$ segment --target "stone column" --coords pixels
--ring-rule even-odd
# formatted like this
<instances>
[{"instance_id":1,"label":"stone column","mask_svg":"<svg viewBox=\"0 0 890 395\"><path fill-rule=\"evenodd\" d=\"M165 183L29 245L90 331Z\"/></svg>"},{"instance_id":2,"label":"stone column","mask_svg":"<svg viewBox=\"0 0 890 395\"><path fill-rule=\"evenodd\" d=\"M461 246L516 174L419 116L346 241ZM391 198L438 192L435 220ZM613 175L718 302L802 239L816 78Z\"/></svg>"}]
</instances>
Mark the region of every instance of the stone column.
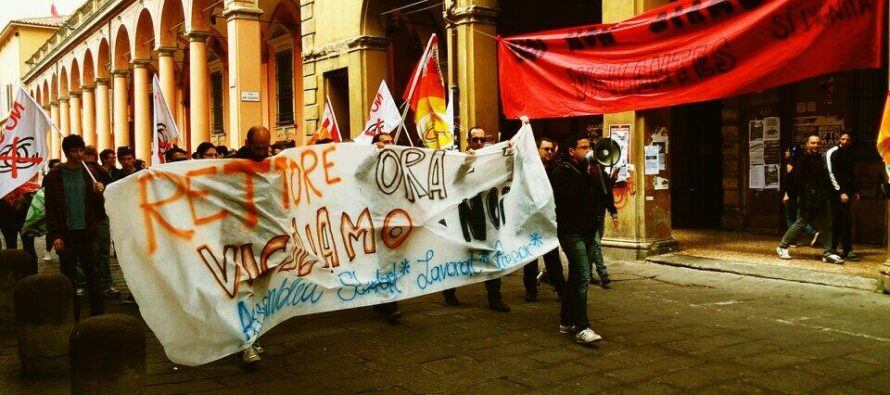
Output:
<instances>
[{"instance_id":1,"label":"stone column","mask_svg":"<svg viewBox=\"0 0 890 395\"><path fill-rule=\"evenodd\" d=\"M114 149L111 138L109 92L109 78L96 78L95 98L96 106L96 125L97 147L99 151L106 149Z\"/></svg>"},{"instance_id":2,"label":"stone column","mask_svg":"<svg viewBox=\"0 0 890 395\"><path fill-rule=\"evenodd\" d=\"M146 359L145 330L139 319L127 314L107 314L85 319L77 325L71 336L71 391L72 395L91 394L144 394L146 381Z\"/></svg>"},{"instance_id":3,"label":"stone column","mask_svg":"<svg viewBox=\"0 0 890 395\"><path fill-rule=\"evenodd\" d=\"M21 365L21 375L28 379L52 375L61 375L69 370L69 339L75 323L72 285L68 278L57 273L43 273L29 276L17 282L15 286L14 297L19 357Z\"/></svg>"},{"instance_id":4,"label":"stone column","mask_svg":"<svg viewBox=\"0 0 890 395\"><path fill-rule=\"evenodd\" d=\"M176 119L177 108L176 103L176 98L177 94L176 87L174 54L176 47L162 47L157 49L159 70L159 80L164 98L171 113L174 119Z\"/></svg>"},{"instance_id":5,"label":"stone column","mask_svg":"<svg viewBox=\"0 0 890 395\"><path fill-rule=\"evenodd\" d=\"M190 150L194 150L201 142L210 142L210 104L209 75L207 65L206 43L209 33L195 31L188 33L189 45L189 84L189 101L190 123L188 133L190 145Z\"/></svg>"},{"instance_id":6,"label":"stone column","mask_svg":"<svg viewBox=\"0 0 890 395\"><path fill-rule=\"evenodd\" d=\"M95 97L94 93L95 87L94 85L83 85L82 88L82 135L84 138L86 145L96 145L95 114Z\"/></svg>"},{"instance_id":7,"label":"stone column","mask_svg":"<svg viewBox=\"0 0 890 395\"><path fill-rule=\"evenodd\" d=\"M230 147L239 147L243 141L246 131L252 126L262 124L262 102L242 101L242 93L253 92L259 94L262 88L261 79L262 72L261 59L261 40L259 18L263 11L258 8L234 2L228 4L226 9L222 12L222 16L227 18L227 26L229 89L229 111L230 129L228 133Z\"/></svg>"},{"instance_id":8,"label":"stone column","mask_svg":"<svg viewBox=\"0 0 890 395\"><path fill-rule=\"evenodd\" d=\"M603 135L608 137L610 125L631 125L631 146L628 159L629 163L634 165L634 171L629 171L629 178L626 182L617 184L614 192L619 213L620 225L616 230L607 219L605 237L602 242L604 253L609 256L624 259L642 259L648 256L664 253L676 248L678 243L671 237L671 190L655 190L654 185L658 177L669 179L669 166L657 175L645 175L645 147L660 139L667 139L670 132L670 111L666 109L633 111L604 115ZM639 13L668 3L668 0L623 0L603 2L603 23L616 23L630 18Z\"/></svg>"},{"instance_id":9,"label":"stone column","mask_svg":"<svg viewBox=\"0 0 890 395\"><path fill-rule=\"evenodd\" d=\"M465 130L474 125L482 127L486 132L490 141L496 141L499 129L499 115L497 78L493 78L497 73L497 42L490 37L496 35L497 8L494 0L455 0L457 5L451 17L457 32L456 59L457 64L456 79L460 93L459 104L459 118ZM460 147L466 148L466 133L462 134ZM447 38L441 37L440 41L444 42Z\"/></svg>"},{"instance_id":10,"label":"stone column","mask_svg":"<svg viewBox=\"0 0 890 395\"><path fill-rule=\"evenodd\" d=\"M69 123L70 134L82 135L81 91L70 91L69 96L69 110L70 114Z\"/></svg>"},{"instance_id":11,"label":"stone column","mask_svg":"<svg viewBox=\"0 0 890 395\"><path fill-rule=\"evenodd\" d=\"M62 136L68 136L70 133L69 123L70 117L70 112L69 108L68 97L59 97L59 101L60 121L59 126ZM64 158L64 155L61 156Z\"/></svg>"},{"instance_id":12,"label":"stone column","mask_svg":"<svg viewBox=\"0 0 890 395\"><path fill-rule=\"evenodd\" d=\"M149 91L148 60L132 60L133 72L134 98L134 114L133 112L135 134L134 149L136 154L136 158L146 161L147 166L153 164L151 156L151 129L152 131Z\"/></svg>"},{"instance_id":13,"label":"stone column","mask_svg":"<svg viewBox=\"0 0 890 395\"><path fill-rule=\"evenodd\" d=\"M130 146L128 108L129 104L128 93L127 70L112 71L113 79L113 93L114 99L113 118L114 147L126 146Z\"/></svg>"},{"instance_id":14,"label":"stone column","mask_svg":"<svg viewBox=\"0 0 890 395\"><path fill-rule=\"evenodd\" d=\"M52 121L56 128L51 128L50 135L50 159L57 159L61 158L60 153L60 139L59 131L61 129L60 122L59 100L54 100L50 102L50 112Z\"/></svg>"}]
</instances>

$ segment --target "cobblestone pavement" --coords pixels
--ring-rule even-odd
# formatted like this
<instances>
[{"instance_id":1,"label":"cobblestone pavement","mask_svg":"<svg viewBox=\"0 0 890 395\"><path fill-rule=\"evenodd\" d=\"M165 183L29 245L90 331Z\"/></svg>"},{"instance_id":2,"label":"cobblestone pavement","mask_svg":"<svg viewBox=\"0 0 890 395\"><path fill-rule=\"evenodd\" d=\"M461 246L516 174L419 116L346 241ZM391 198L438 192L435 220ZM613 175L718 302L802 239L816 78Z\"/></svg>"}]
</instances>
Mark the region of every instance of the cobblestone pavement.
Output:
<instances>
[{"instance_id":1,"label":"cobblestone pavement","mask_svg":"<svg viewBox=\"0 0 890 395\"><path fill-rule=\"evenodd\" d=\"M589 309L593 327L605 339L594 348L581 347L557 331L559 304L547 285L537 303L524 302L520 270L504 280L505 299L514 309L508 314L485 310L483 285L466 286L457 293L465 305L456 307L445 306L440 295L430 295L402 302L403 322L393 327L366 308L293 318L261 337L266 353L257 371L244 372L236 355L198 368L176 366L167 360L156 338L148 341L148 394L203 393L237 394L284 393L546 393L550 394L609 393L890 393L890 297L868 292L639 263L613 263L614 290L591 288ZM67 379L24 381L20 378L15 338L3 334L0 340L0 394L67 393ZM108 312L138 314L136 307L112 299ZM55 270L53 262L40 270Z\"/></svg>"}]
</instances>

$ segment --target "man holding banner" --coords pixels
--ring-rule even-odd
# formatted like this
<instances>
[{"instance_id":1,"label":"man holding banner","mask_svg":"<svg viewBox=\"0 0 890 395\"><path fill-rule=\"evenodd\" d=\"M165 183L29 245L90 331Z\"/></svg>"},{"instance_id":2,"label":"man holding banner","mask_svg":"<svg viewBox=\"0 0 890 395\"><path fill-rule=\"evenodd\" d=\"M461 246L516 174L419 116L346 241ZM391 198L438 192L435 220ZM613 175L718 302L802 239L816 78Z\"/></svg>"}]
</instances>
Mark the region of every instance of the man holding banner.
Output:
<instances>
[{"instance_id":1,"label":"man holding banner","mask_svg":"<svg viewBox=\"0 0 890 395\"><path fill-rule=\"evenodd\" d=\"M104 314L104 298L97 270L94 246L100 221L105 214L103 197L104 185L94 181L82 159L85 146L83 139L77 135L69 135L62 140L62 149L68 161L48 173L44 181L45 192L47 227L52 245L60 255L62 273L75 283L76 270L78 259L87 279L91 316ZM75 307L75 321L80 319L80 305L74 293Z\"/></svg>"}]
</instances>

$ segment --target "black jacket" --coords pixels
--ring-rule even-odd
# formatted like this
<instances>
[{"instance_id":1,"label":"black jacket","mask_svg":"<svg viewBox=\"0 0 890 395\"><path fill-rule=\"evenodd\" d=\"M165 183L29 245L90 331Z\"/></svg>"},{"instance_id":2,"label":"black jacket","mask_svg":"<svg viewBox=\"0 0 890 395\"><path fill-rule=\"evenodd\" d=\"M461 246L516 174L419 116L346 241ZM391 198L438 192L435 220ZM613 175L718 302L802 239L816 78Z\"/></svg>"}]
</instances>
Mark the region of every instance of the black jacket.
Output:
<instances>
[{"instance_id":1,"label":"black jacket","mask_svg":"<svg viewBox=\"0 0 890 395\"><path fill-rule=\"evenodd\" d=\"M849 148L843 148L838 146L830 149L826 152L826 161L828 165L829 174L832 185L832 189L837 192L838 195L843 193L849 195L857 192L856 188L855 171L855 161L852 153Z\"/></svg>"},{"instance_id":2,"label":"black jacket","mask_svg":"<svg viewBox=\"0 0 890 395\"><path fill-rule=\"evenodd\" d=\"M557 228L558 234L565 234L574 233L588 235L594 235L597 230L596 222L602 218L607 209L611 214L617 215L617 209L614 203L611 181L607 174L601 168L599 176L592 176L587 173L586 164L576 165L566 160L559 163L553 170L551 174L551 181L554 192L556 206Z\"/></svg>"},{"instance_id":3,"label":"black jacket","mask_svg":"<svg viewBox=\"0 0 890 395\"><path fill-rule=\"evenodd\" d=\"M799 157L794 166L794 187L797 194L799 205L799 209L811 210L823 208L834 195L826 163L821 155L814 155L805 153Z\"/></svg>"}]
</instances>

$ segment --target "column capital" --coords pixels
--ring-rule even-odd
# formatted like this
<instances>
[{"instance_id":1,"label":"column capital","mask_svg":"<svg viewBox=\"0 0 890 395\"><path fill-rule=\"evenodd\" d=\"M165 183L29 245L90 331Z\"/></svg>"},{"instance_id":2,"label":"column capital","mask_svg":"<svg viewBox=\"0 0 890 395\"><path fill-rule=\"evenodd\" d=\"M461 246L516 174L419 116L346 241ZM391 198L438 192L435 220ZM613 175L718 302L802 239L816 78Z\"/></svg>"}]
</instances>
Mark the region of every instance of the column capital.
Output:
<instances>
[{"instance_id":1,"label":"column capital","mask_svg":"<svg viewBox=\"0 0 890 395\"><path fill-rule=\"evenodd\" d=\"M164 56L171 56L175 55L173 54L179 49L175 47L171 47L161 46L163 47L158 47L155 51L158 55L159 57Z\"/></svg>"},{"instance_id":2,"label":"column capital","mask_svg":"<svg viewBox=\"0 0 890 395\"><path fill-rule=\"evenodd\" d=\"M239 19L244 19L259 20L259 18L263 13L262 9L255 7L250 7L237 5L233 5L233 6L222 11L220 15L228 20Z\"/></svg>"},{"instance_id":3,"label":"column capital","mask_svg":"<svg viewBox=\"0 0 890 395\"><path fill-rule=\"evenodd\" d=\"M81 87L83 91L92 91L95 89L96 85L92 84L85 84L81 86Z\"/></svg>"},{"instance_id":4,"label":"column capital","mask_svg":"<svg viewBox=\"0 0 890 395\"><path fill-rule=\"evenodd\" d=\"M445 17L454 25L473 24L483 24L496 25L497 21L497 17L499 13L499 9L477 5L471 5L473 6L468 6L457 8L449 15L446 13Z\"/></svg>"},{"instance_id":5,"label":"column capital","mask_svg":"<svg viewBox=\"0 0 890 395\"><path fill-rule=\"evenodd\" d=\"M73 98L80 97L82 92L83 91L77 90L73 90L69 91L69 98Z\"/></svg>"},{"instance_id":6,"label":"column capital","mask_svg":"<svg viewBox=\"0 0 890 395\"><path fill-rule=\"evenodd\" d=\"M129 70L123 69L125 70L113 70L109 73L114 77L112 78L119 78L123 77L124 78L129 74Z\"/></svg>"},{"instance_id":7,"label":"column capital","mask_svg":"<svg viewBox=\"0 0 890 395\"><path fill-rule=\"evenodd\" d=\"M47 104L45 105L41 105L41 106L45 111L50 110L51 105Z\"/></svg>"},{"instance_id":8,"label":"column capital","mask_svg":"<svg viewBox=\"0 0 890 395\"><path fill-rule=\"evenodd\" d=\"M135 59L131 61L131 65L135 68L144 68L152 62L148 59Z\"/></svg>"},{"instance_id":9,"label":"column capital","mask_svg":"<svg viewBox=\"0 0 890 395\"><path fill-rule=\"evenodd\" d=\"M50 103L50 106L58 106L59 104L59 100L52 100L48 103Z\"/></svg>"},{"instance_id":10,"label":"column capital","mask_svg":"<svg viewBox=\"0 0 890 395\"><path fill-rule=\"evenodd\" d=\"M96 78L96 85L99 86L101 86L99 85L105 86L109 85L110 81L110 78Z\"/></svg>"},{"instance_id":11,"label":"column capital","mask_svg":"<svg viewBox=\"0 0 890 395\"><path fill-rule=\"evenodd\" d=\"M59 96L58 101L60 104L67 103L69 99L66 95L66 97L60 97Z\"/></svg>"},{"instance_id":12,"label":"column capital","mask_svg":"<svg viewBox=\"0 0 890 395\"><path fill-rule=\"evenodd\" d=\"M190 42L195 41L200 41L204 42L205 40L211 36L211 33L206 31L192 31L182 35L187 38Z\"/></svg>"}]
</instances>

